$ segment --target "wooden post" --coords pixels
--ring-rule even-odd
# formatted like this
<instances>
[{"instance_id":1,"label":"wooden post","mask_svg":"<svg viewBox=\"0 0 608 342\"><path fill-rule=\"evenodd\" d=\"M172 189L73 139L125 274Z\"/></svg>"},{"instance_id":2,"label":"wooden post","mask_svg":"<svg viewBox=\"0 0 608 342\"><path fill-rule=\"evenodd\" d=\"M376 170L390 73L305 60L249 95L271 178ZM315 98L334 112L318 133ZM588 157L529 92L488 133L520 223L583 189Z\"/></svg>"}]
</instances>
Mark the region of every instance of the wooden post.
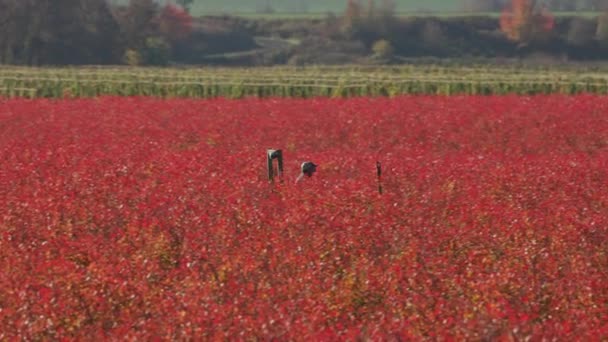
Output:
<instances>
[{"instance_id":1,"label":"wooden post","mask_svg":"<svg viewBox=\"0 0 608 342\"><path fill-rule=\"evenodd\" d=\"M282 150L267 149L267 165L268 177L269 181L274 181L274 177L277 176L282 180L283 172L283 157ZM278 165L276 175L274 170L273 161L275 159L277 159L277 163Z\"/></svg>"},{"instance_id":2,"label":"wooden post","mask_svg":"<svg viewBox=\"0 0 608 342\"><path fill-rule=\"evenodd\" d=\"M382 172L381 164L378 160L376 163L377 174L378 188L379 195L383 193L382 182L381 178Z\"/></svg>"}]
</instances>

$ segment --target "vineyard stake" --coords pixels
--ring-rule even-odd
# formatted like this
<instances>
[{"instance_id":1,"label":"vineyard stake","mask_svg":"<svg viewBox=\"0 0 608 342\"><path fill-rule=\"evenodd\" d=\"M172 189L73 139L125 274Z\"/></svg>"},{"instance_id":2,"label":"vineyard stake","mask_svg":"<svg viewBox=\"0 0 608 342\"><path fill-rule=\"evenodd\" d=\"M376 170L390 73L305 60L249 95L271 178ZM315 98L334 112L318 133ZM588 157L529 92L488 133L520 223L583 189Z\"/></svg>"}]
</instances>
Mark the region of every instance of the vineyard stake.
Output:
<instances>
[{"instance_id":1,"label":"vineyard stake","mask_svg":"<svg viewBox=\"0 0 608 342\"><path fill-rule=\"evenodd\" d=\"M267 162L268 180L272 182L277 175L282 181L283 171L283 157L282 150L268 149L267 152ZM277 170L276 175L274 170L273 161L275 158L277 161Z\"/></svg>"},{"instance_id":2,"label":"vineyard stake","mask_svg":"<svg viewBox=\"0 0 608 342\"><path fill-rule=\"evenodd\" d=\"M382 194L383 192L381 174L382 176L382 170L380 161L377 161L376 164L377 175L378 189L379 194Z\"/></svg>"}]
</instances>

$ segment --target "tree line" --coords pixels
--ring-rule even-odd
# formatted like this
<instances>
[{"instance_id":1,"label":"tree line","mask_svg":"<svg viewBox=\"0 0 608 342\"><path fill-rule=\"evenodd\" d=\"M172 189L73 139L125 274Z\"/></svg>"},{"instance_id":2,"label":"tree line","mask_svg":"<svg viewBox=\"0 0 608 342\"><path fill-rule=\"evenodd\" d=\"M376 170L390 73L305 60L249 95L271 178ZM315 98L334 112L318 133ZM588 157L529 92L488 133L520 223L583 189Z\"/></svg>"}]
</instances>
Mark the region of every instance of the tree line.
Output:
<instances>
[{"instance_id":1,"label":"tree line","mask_svg":"<svg viewBox=\"0 0 608 342\"><path fill-rule=\"evenodd\" d=\"M113 64L132 63L161 64L166 63L172 47L188 35L192 27L192 17L181 7L170 4L163 6L152 0L131 0L127 5L113 5L105 0L0 0L0 64L45 65L86 64Z\"/></svg>"},{"instance_id":2,"label":"tree line","mask_svg":"<svg viewBox=\"0 0 608 342\"><path fill-rule=\"evenodd\" d=\"M464 0L471 6L491 5L501 10L500 18L479 16L438 18L429 17L403 18L397 15L395 2L391 0L347 0L344 12L338 16L330 15L322 19L306 19L260 20L229 17L209 17L193 19L188 10L193 0L165 1L139 0L0 0L0 63L26 65L124 64L133 65L204 64L265 65L290 63L307 64L375 62L397 62L399 57L445 57L454 58L483 57L521 57L535 51L556 55L567 55L577 59L608 59L608 13L592 18L554 16L555 6L566 3L555 0L482 0ZM570 0L574 5L602 8L608 0ZM256 36L284 39L283 44L271 43L269 48L257 45Z\"/></svg>"},{"instance_id":3,"label":"tree line","mask_svg":"<svg viewBox=\"0 0 608 342\"><path fill-rule=\"evenodd\" d=\"M543 6L553 11L601 11L608 10L608 1L604 0L544 0L542 1L535 1L537 6ZM510 4L511 0L462 0L463 9L467 11L480 12L497 12L501 11Z\"/></svg>"}]
</instances>

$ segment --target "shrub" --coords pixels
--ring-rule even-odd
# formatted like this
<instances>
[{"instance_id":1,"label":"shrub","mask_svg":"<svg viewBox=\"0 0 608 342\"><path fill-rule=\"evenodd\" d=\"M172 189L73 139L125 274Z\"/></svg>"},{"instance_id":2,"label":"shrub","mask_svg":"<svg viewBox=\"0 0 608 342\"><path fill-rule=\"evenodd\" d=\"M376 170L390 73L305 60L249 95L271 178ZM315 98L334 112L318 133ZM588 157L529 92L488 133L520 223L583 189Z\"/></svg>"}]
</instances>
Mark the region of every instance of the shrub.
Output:
<instances>
[{"instance_id":1,"label":"shrub","mask_svg":"<svg viewBox=\"0 0 608 342\"><path fill-rule=\"evenodd\" d=\"M386 58L390 58L393 56L394 52L394 48L390 42L386 40L382 39L377 41L373 44L372 49L373 52L375 57Z\"/></svg>"},{"instance_id":2,"label":"shrub","mask_svg":"<svg viewBox=\"0 0 608 342\"><path fill-rule=\"evenodd\" d=\"M124 63L130 66L136 66L141 65L142 60L141 55L137 50L132 49L128 49L125 51L124 58Z\"/></svg>"},{"instance_id":3,"label":"shrub","mask_svg":"<svg viewBox=\"0 0 608 342\"><path fill-rule=\"evenodd\" d=\"M170 57L170 46L163 38L159 37L150 37L146 39L144 53L145 64L147 65L164 66L168 65Z\"/></svg>"}]
</instances>

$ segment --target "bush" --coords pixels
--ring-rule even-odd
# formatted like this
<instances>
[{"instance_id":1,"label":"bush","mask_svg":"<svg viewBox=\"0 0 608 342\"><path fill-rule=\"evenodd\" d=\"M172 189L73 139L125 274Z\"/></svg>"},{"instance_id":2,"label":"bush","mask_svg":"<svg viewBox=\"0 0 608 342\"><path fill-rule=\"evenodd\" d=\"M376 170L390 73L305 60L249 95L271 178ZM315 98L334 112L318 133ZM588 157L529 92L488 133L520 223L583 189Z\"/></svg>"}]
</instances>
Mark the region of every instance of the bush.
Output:
<instances>
[{"instance_id":1,"label":"bush","mask_svg":"<svg viewBox=\"0 0 608 342\"><path fill-rule=\"evenodd\" d=\"M375 57L384 58L390 58L393 56L394 52L394 48L390 42L386 40L382 39L377 41L373 44L372 49L373 52Z\"/></svg>"},{"instance_id":2,"label":"bush","mask_svg":"<svg viewBox=\"0 0 608 342\"><path fill-rule=\"evenodd\" d=\"M148 65L160 66L164 66L168 65L170 58L170 47L168 43L162 38L158 37L150 37L145 40L144 56L145 64Z\"/></svg>"},{"instance_id":3,"label":"bush","mask_svg":"<svg viewBox=\"0 0 608 342\"><path fill-rule=\"evenodd\" d=\"M142 60L141 59L141 54L137 51L133 49L129 49L125 51L124 58L124 63L130 66L136 66L141 65Z\"/></svg>"}]
</instances>

